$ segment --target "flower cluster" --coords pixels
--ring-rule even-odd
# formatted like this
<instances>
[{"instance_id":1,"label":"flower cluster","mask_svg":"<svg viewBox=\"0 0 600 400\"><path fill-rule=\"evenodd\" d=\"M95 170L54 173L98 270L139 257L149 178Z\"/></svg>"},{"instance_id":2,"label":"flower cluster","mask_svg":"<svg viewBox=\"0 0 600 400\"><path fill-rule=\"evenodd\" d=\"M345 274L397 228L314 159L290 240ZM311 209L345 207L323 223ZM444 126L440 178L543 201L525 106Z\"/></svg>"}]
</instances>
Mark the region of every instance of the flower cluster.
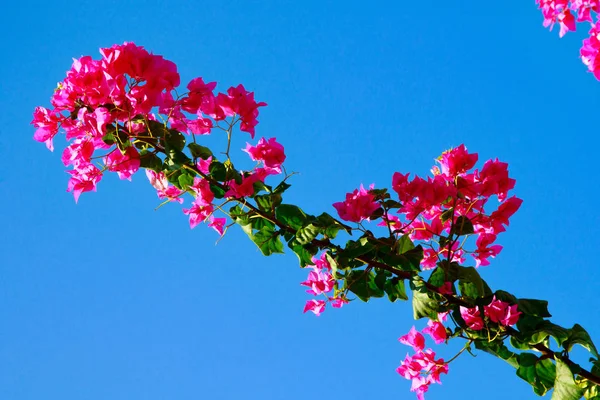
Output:
<instances>
[{"instance_id":1,"label":"flower cluster","mask_svg":"<svg viewBox=\"0 0 600 400\"><path fill-rule=\"evenodd\" d=\"M313 257L311 261L315 264L309 268L313 269L309 272L307 280L300 284L309 288L306 292L315 296L324 295L327 300L317 299L312 299L307 301L304 308L304 313L310 311L319 316L325 309L327 302L331 303L332 307L336 308L340 308L348 302L344 297L327 295L335 288L335 280L332 274L331 266L327 258L327 253L323 252L320 258Z\"/></svg>"},{"instance_id":2,"label":"flower cluster","mask_svg":"<svg viewBox=\"0 0 600 400\"><path fill-rule=\"evenodd\" d=\"M499 245L494 245L497 235L505 230L510 218L520 207L522 200L515 197L508 198L508 193L515 185L515 180L509 177L506 163L495 160L488 160L480 170L471 171L478 159L477 154L468 152L463 144L444 153L438 160L441 168L433 167L434 176L426 180L419 177L409 180L409 174L394 173L392 187L402 203L399 213L403 215L405 222L400 225L397 217L388 215L386 220L394 222L393 229L408 233L411 239L424 241L425 248L422 264L424 269L434 268L440 258L458 262L465 262L465 253L470 253L479 267L489 265L489 258L495 257L503 248ZM471 235L475 237L475 249L471 251L465 250L464 241L453 240L453 236L466 236ZM485 207L493 195L501 202L495 211L486 214Z\"/></svg>"},{"instance_id":3,"label":"flower cluster","mask_svg":"<svg viewBox=\"0 0 600 400\"><path fill-rule=\"evenodd\" d=\"M557 22L560 27L559 36L562 37L569 31L575 31L577 22L587 22L591 24L591 28L589 32L589 37L584 40L580 53L583 62L599 81L600 79L600 60L598 54L600 51L600 41L598 36L600 29L598 17L596 14L596 23L591 13L600 13L600 0L535 0L543 15L544 19L543 26L552 28Z\"/></svg>"},{"instance_id":4,"label":"flower cluster","mask_svg":"<svg viewBox=\"0 0 600 400\"><path fill-rule=\"evenodd\" d=\"M223 121L231 128L239 122L240 130L248 133L254 138L259 108L267 103L256 102L253 94L240 85L228 89L226 93L215 93L216 82L205 83L202 78L192 79L187 86L187 93L177 94L180 78L175 64L131 42L100 49L101 58L97 60L84 56L74 61L64 80L60 82L51 99L52 108L39 107L35 109L32 124L37 128L33 139L45 143L50 150L54 149L54 138L62 128L69 143L63 153L62 160L65 166L70 166L67 191L72 192L77 202L83 192L95 191L105 171L116 172L120 179L130 179L140 168L147 167L146 173L159 198L183 203L182 195L187 192L195 197L191 207L183 210L189 216L191 228L204 220L222 234L225 222L224 218L214 218L213 196L206 180L198 178L188 187L176 187L170 179L175 172L158 155L165 157L174 151L158 139L166 135L181 136L182 145L174 150L179 152L185 144L185 137L180 134L207 135ZM281 173L281 165L285 159L284 148L274 139L260 139L256 146L248 145L246 149L252 160L264 162L264 168L244 173L240 182L232 180L226 189L228 197L237 198L253 194L253 183L264 180L267 176ZM197 170L206 175L213 158L197 158ZM166 165L148 167L143 162L146 156Z\"/></svg>"},{"instance_id":5,"label":"flower cluster","mask_svg":"<svg viewBox=\"0 0 600 400\"><path fill-rule=\"evenodd\" d=\"M408 234L412 241L422 241L425 246L422 264L423 269L432 269L442 259L459 262L465 262L465 254L470 253L478 267L489 265L489 258L494 258L502 250L502 246L494 244L498 234L504 231L509 222L509 218L520 208L522 200L515 197L508 197L508 192L515 187L515 180L508 176L508 164L495 160L488 160L480 170L471 171L479 159L476 153L468 153L464 144L446 152L438 159L439 165L433 168L434 176L424 179L419 177L409 180L409 174L394 173L392 187L397 194L401 203L398 213L404 217L402 222L398 216L387 213L381 217L380 226L388 226L391 231L400 234ZM380 206L371 191L367 191L362 187L346 195L346 201L333 204L342 220L357 222L370 218ZM475 236L475 249L469 252L463 247L464 242L452 240L453 236ZM496 196L500 202L496 210L486 214L485 207L492 196Z\"/></svg>"},{"instance_id":6,"label":"flower cluster","mask_svg":"<svg viewBox=\"0 0 600 400\"><path fill-rule=\"evenodd\" d=\"M435 360L436 354L432 349L425 349L425 339L422 333L416 330L413 325L409 333L399 338L399 342L412 347L415 352L412 356L407 355L400 365L397 369L398 374L407 379L412 381L411 391L415 392L419 400L424 400L424 393L428 391L430 384L435 383L441 384L440 377L442 373L448 374L448 365L442 358ZM429 320L428 325L422 332L430 335L436 344L444 342L447 338L447 333L445 328L441 322L437 321ZM445 316L440 316L441 320Z\"/></svg>"},{"instance_id":7,"label":"flower cluster","mask_svg":"<svg viewBox=\"0 0 600 400\"><path fill-rule=\"evenodd\" d=\"M333 204L334 208L336 208L341 219L353 222L360 222L364 220L368 220L374 212L379 208L379 204L375 200L375 196L367 190L361 185L360 188L355 190L351 193L346 193L346 198L344 202L338 202ZM373 189L372 185L370 189Z\"/></svg>"},{"instance_id":8,"label":"flower cluster","mask_svg":"<svg viewBox=\"0 0 600 400\"><path fill-rule=\"evenodd\" d=\"M511 326L517 323L521 312L518 311L518 305L511 305L498 299L494 296L491 302L486 306L484 306L484 315L491 321L506 326ZM478 308L468 308L460 306L460 313L468 328L475 331L482 330L484 327L484 322Z\"/></svg>"}]
</instances>

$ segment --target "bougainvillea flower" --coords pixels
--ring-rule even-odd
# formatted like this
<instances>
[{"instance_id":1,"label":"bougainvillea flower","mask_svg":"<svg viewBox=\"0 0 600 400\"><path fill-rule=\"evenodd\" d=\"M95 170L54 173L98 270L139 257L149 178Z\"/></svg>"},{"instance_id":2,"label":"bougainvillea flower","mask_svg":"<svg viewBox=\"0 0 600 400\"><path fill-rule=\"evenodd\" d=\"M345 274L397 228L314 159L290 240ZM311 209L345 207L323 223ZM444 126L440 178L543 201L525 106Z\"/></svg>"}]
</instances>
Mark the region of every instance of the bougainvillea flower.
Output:
<instances>
[{"instance_id":1,"label":"bougainvillea flower","mask_svg":"<svg viewBox=\"0 0 600 400\"><path fill-rule=\"evenodd\" d=\"M428 326L421 331L424 333L429 334L436 344L443 343L447 338L447 334L446 329L443 324L437 321L429 320L427 324Z\"/></svg>"},{"instance_id":2,"label":"bougainvillea flower","mask_svg":"<svg viewBox=\"0 0 600 400\"><path fill-rule=\"evenodd\" d=\"M324 310L326 306L326 301L322 300L311 299L306 302L303 313L304 312L305 313L309 311L313 312L316 316L320 316L320 315Z\"/></svg>"},{"instance_id":3,"label":"bougainvillea flower","mask_svg":"<svg viewBox=\"0 0 600 400\"><path fill-rule=\"evenodd\" d=\"M334 208L336 208L341 219L353 222L360 222L371 217L374 211L378 209L379 205L375 200L375 196L368 192L361 184L360 189L355 190L351 193L346 193L346 198L344 202L338 202L333 204Z\"/></svg>"},{"instance_id":4,"label":"bougainvillea flower","mask_svg":"<svg viewBox=\"0 0 600 400\"><path fill-rule=\"evenodd\" d=\"M416 351L420 351L424 349L425 345L425 339L423 335L418 331L413 326L409 332L409 333L403 336L398 339L401 343L412 347Z\"/></svg>"}]
</instances>

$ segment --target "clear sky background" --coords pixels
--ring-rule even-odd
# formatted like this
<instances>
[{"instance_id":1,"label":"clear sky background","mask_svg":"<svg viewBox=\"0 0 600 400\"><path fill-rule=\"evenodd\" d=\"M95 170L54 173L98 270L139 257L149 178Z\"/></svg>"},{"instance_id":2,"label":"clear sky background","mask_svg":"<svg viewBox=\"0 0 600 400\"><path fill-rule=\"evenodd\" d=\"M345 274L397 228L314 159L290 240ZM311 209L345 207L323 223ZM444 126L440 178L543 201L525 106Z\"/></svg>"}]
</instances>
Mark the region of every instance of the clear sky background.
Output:
<instances>
[{"instance_id":1,"label":"clear sky background","mask_svg":"<svg viewBox=\"0 0 600 400\"><path fill-rule=\"evenodd\" d=\"M301 313L307 295L299 284L306 276L292 253L264 258L241 231L234 229L216 246L217 233L203 226L191 231L177 204L153 210L160 203L143 174L136 175L131 183L107 175L96 193L85 193L77 205L65 191L68 178L60 161L60 150L51 153L33 140L32 111L36 105L49 105L50 94L71 64L71 58L89 54L98 57L98 48L130 40L177 63L183 82L197 76L220 83L220 90L242 83L270 106L262 109L256 134L276 138L287 146L287 168L302 173L294 177L288 200L303 205L309 212L334 211L330 205L361 184L390 185L393 171L427 174L434 158L447 148L464 143L483 160L494 157L507 161L524 204L499 240L505 251L481 272L494 289L506 289L521 297L548 299L556 323L569 326L580 321L599 342L597 254L599 233L598 136L596 130L600 86L577 58L584 31L558 39L558 31L546 32L533 1L477 2L428 2L156 1L132 2L107 0L100 2L9 2L0 16L2 39L0 81L0 400L250 399L368 398L413 399L409 383L394 372L409 349L396 341L414 324L409 304L376 299L368 304L356 302L340 310L329 309L320 317ZM466 353L450 365L450 374L428 392L428 399L509 399L536 399L531 387L517 377L510 365L480 352L475 360ZM456 349L438 346L439 355L450 358Z\"/></svg>"}]
</instances>

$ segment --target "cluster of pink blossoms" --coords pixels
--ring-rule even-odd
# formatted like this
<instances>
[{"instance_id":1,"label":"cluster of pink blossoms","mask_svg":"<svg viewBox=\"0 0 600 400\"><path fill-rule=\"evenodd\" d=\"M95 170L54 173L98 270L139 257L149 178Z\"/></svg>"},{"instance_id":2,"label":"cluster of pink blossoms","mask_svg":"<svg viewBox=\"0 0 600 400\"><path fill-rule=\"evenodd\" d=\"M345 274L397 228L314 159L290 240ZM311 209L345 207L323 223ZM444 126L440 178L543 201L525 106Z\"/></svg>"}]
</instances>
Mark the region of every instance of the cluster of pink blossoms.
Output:
<instances>
[{"instance_id":1,"label":"cluster of pink blossoms","mask_svg":"<svg viewBox=\"0 0 600 400\"><path fill-rule=\"evenodd\" d=\"M187 86L188 92L182 95L176 93L180 78L175 64L132 43L100 49L101 57L98 61L87 55L75 60L65 79L59 83L51 99L52 108L36 107L32 124L37 128L33 139L45 143L50 150L54 150L53 139L62 128L69 144L63 153L62 160L65 166L72 166L67 191L72 192L77 202L82 193L95 190L105 171L116 172L120 179L129 179L141 168L140 154L135 145L139 139L148 137L149 122L161 122L166 128L193 135L207 135L222 121L230 117L230 126L240 122L240 130L248 133L254 138L259 108L267 103L256 102L253 94L240 85L228 89L226 93L214 93L216 82L205 83L202 78L193 78ZM253 160L262 162L265 167L243 174L243 182L228 181L229 190L225 196L239 198L253 194L253 183L264 180L267 176L281 173L281 164L285 159L283 147L273 139L260 139L256 146L247 145L246 150ZM207 182L198 177L190 191L195 197L192 207L183 210L189 215L192 228L202 221L206 221L222 234L225 221L221 218L213 218L214 207ZM182 203L182 196L185 192L170 184L165 173L147 170L148 180L156 188L159 198ZM207 175L212 158L198 161L198 169ZM94 156L98 150L105 154ZM96 165L93 160L103 161Z\"/></svg>"},{"instance_id":2,"label":"cluster of pink blossoms","mask_svg":"<svg viewBox=\"0 0 600 400\"><path fill-rule=\"evenodd\" d=\"M408 234L412 241L421 241L425 248L422 263L423 270L434 268L440 259L447 259L451 261L464 262L466 253L470 253L478 267L489 265L489 259L499 254L503 246L494 244L498 234L504 231L509 222L509 218L520 208L522 200L515 197L508 197L508 192L515 187L515 180L508 176L508 164L495 160L488 160L480 170L471 171L479 159L476 153L468 153L464 144L446 152L438 159L439 165L432 169L434 176L424 179L419 177L409 180L409 174L394 173L392 187L397 194L402 205L398 212L403 218L403 223L398 216L389 214L383 216L379 226L388 226L394 232L400 234ZM342 220L357 222L369 219L380 206L372 193L362 188L346 195L346 202L333 204ZM448 237L459 232L462 228L457 225L468 223L464 218L468 219L474 231L467 233L475 237L475 249L471 251L464 250L463 241L442 242L439 238ZM487 215L484 208L492 196L496 196L500 202L496 210Z\"/></svg>"},{"instance_id":3,"label":"cluster of pink blossoms","mask_svg":"<svg viewBox=\"0 0 600 400\"><path fill-rule=\"evenodd\" d=\"M412 381L411 391L415 392L419 400L424 400L424 393L428 391L430 384L435 383L441 384L440 377L442 373L448 374L448 364L444 362L444 359L435 359L436 353L431 349L425 349L425 339L422 333L417 331L413 325L409 333L399 338L400 342L413 348L415 354L411 356L407 354L405 358L397 369L397 372L404 378ZM422 330L423 333L429 334L436 344L443 343L447 338L447 333L446 329L442 323L438 321L429 320L427 327ZM446 314L441 314L437 317L442 321L446 318Z\"/></svg>"},{"instance_id":4,"label":"cluster of pink blossoms","mask_svg":"<svg viewBox=\"0 0 600 400\"><path fill-rule=\"evenodd\" d=\"M514 305L498 300L494 297L490 304L484 307L484 315L489 318L490 321L506 326L512 326L518 322L519 317L522 313L518 311L518 306ZM470 329L476 331L480 330L484 328L484 322L478 308L468 308L460 306L460 312L462 317L469 328Z\"/></svg>"},{"instance_id":5,"label":"cluster of pink blossoms","mask_svg":"<svg viewBox=\"0 0 600 400\"><path fill-rule=\"evenodd\" d=\"M559 36L562 37L569 31L575 31L577 22L589 22L591 25L590 36L584 40L580 53L583 62L599 81L600 79L600 41L599 37L600 27L600 21L596 15L596 23L591 13L600 13L600 0L535 0L543 15L544 19L543 26L552 28L557 22L560 27Z\"/></svg>"},{"instance_id":6,"label":"cluster of pink blossoms","mask_svg":"<svg viewBox=\"0 0 600 400\"><path fill-rule=\"evenodd\" d=\"M338 202L333 204L341 218L345 220L358 223L364 220L368 220L371 215L379 208L379 204L375 200L375 196L367 191L361 184L360 188L351 193L347 193L345 202ZM369 188L373 190L373 185Z\"/></svg>"},{"instance_id":7,"label":"cluster of pink blossoms","mask_svg":"<svg viewBox=\"0 0 600 400\"><path fill-rule=\"evenodd\" d=\"M312 257L314 265L309 268L313 269L309 272L307 280L300 284L309 288L306 292L315 296L324 295L327 300L317 299L312 299L307 301L304 308L304 313L310 311L319 316L325 309L327 302L331 303L332 307L336 308L340 308L349 301L342 297L330 297L329 293L334 290L335 280L331 272L331 266L326 257L326 252L323 252L320 258Z\"/></svg>"}]
</instances>

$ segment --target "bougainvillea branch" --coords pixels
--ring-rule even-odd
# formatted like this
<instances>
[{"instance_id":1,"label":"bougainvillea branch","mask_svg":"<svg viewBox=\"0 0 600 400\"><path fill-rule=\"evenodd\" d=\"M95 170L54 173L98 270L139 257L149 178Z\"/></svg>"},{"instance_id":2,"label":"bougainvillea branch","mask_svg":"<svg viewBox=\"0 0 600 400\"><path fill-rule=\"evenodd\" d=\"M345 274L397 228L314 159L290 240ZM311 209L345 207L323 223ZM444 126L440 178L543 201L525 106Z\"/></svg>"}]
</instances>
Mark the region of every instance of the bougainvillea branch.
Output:
<instances>
[{"instance_id":1,"label":"bougainvillea branch","mask_svg":"<svg viewBox=\"0 0 600 400\"><path fill-rule=\"evenodd\" d=\"M296 205L283 202L291 176L282 165L286 159L284 147L275 137L254 139L259 109L265 106L241 85L216 94L216 82L207 83L201 78L192 79L182 92L175 64L130 42L101 50L100 60L87 56L76 59L51 98L52 108L37 107L34 113L35 138L53 151L54 139L61 129L69 143L61 156L70 176L67 187L77 202L82 194L96 190L106 172L115 172L120 179L130 180L142 168L163 204L180 203L192 229L203 222L223 236L231 226L239 225L265 256L284 252L285 245L298 256L300 266L309 270L303 285L310 297L303 310L320 316L328 306L340 308L357 299L364 301L387 296L390 301L409 300L406 284L410 286L414 318L427 321L421 332L414 327L398 340L413 349L396 371L411 382L411 390L422 400L431 384L441 383L441 375L449 373L451 362L466 351L479 349L507 361L539 396L552 390L555 399L600 398L600 366L597 350L587 332L578 324L569 329L551 323L546 301L518 298L503 290L493 291L478 272L503 250L496 240L523 201L511 194L516 182L509 176L507 164L494 159L477 168L478 156L462 145L442 153L427 179L397 172L392 176L391 189L360 186L333 205L337 218L326 212L312 216ZM464 340L464 346L446 361L426 346L426 335L437 345L456 339ZM570 361L569 353L575 343L585 347L592 355L589 368ZM220 154L203 145L203 135L223 135L224 145ZM231 138L241 132L252 142L236 153ZM236 156L244 152L254 167L246 171L235 168ZM561 24L569 21L566 17L556 17Z\"/></svg>"}]
</instances>

